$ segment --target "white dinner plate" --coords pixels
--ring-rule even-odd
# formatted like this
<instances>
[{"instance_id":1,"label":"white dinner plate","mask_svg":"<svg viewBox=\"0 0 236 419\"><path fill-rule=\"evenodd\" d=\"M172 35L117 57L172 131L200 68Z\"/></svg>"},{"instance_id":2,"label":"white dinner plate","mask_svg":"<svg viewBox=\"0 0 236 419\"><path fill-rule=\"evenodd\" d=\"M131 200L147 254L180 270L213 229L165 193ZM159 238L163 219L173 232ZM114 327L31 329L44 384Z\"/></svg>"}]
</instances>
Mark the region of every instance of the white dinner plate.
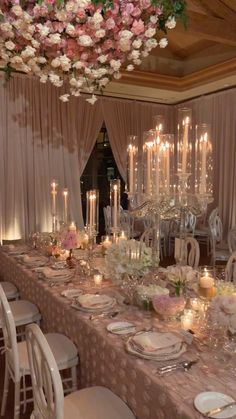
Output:
<instances>
[{"instance_id":1,"label":"white dinner plate","mask_svg":"<svg viewBox=\"0 0 236 419\"><path fill-rule=\"evenodd\" d=\"M72 289L68 289L61 292L61 295L69 299L77 298L79 296L84 292L80 289L76 288L70 288Z\"/></svg>"},{"instance_id":2,"label":"white dinner plate","mask_svg":"<svg viewBox=\"0 0 236 419\"><path fill-rule=\"evenodd\" d=\"M203 414L211 410L212 409L220 407L229 403L234 402L234 400L231 396L221 393L210 391L206 391L208 392L203 392L197 395L194 400L194 405L197 410L201 413ZM217 414L210 416L211 418L220 419L224 419L231 418L236 415L236 404L234 407L228 408L221 412Z\"/></svg>"},{"instance_id":3,"label":"white dinner plate","mask_svg":"<svg viewBox=\"0 0 236 419\"><path fill-rule=\"evenodd\" d=\"M133 324L129 322L125 322L113 322L107 325L107 330L111 333L119 335L126 335L130 333L132 333L136 331L136 326Z\"/></svg>"},{"instance_id":4,"label":"white dinner plate","mask_svg":"<svg viewBox=\"0 0 236 419\"><path fill-rule=\"evenodd\" d=\"M77 300L77 301L81 306L82 307L87 310L94 310L107 308L111 306L115 303L115 299L107 295L103 294L84 294L80 296L79 296Z\"/></svg>"}]
</instances>

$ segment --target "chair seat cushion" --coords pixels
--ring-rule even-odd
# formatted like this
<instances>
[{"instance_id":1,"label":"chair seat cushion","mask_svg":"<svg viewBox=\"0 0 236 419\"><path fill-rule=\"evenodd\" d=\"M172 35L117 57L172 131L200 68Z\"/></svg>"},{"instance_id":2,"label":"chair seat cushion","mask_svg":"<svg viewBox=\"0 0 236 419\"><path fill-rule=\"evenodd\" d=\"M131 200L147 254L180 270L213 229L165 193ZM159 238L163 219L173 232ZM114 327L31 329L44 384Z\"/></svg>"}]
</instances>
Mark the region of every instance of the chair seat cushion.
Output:
<instances>
[{"instance_id":1,"label":"chair seat cushion","mask_svg":"<svg viewBox=\"0 0 236 419\"><path fill-rule=\"evenodd\" d=\"M1 285L6 295L7 299L14 299L19 297L19 292L16 287L13 283L6 281L2 281L4 282L0 282Z\"/></svg>"},{"instance_id":2,"label":"chair seat cushion","mask_svg":"<svg viewBox=\"0 0 236 419\"><path fill-rule=\"evenodd\" d=\"M108 389L104 387L95 386L97 387L92 387L75 392L65 397L64 402L64 419L70 419L74 418L79 419L135 419L135 417L131 411L125 403L117 396Z\"/></svg>"},{"instance_id":3,"label":"chair seat cushion","mask_svg":"<svg viewBox=\"0 0 236 419\"><path fill-rule=\"evenodd\" d=\"M11 308L12 313L15 321L15 325L18 326L24 325L40 320L41 316L37 307L37 306L29 301L23 300L18 300L16 301L12 301L9 303ZM0 319L0 326L1 324L1 317Z\"/></svg>"},{"instance_id":4,"label":"chair seat cushion","mask_svg":"<svg viewBox=\"0 0 236 419\"><path fill-rule=\"evenodd\" d=\"M78 351L76 347L71 340L64 335L56 333L44 334L47 340L55 358L59 370L65 369L77 364L78 360L77 355ZM30 373L29 363L28 359L27 346L25 340L17 344L19 356L19 360L20 368L25 373Z\"/></svg>"}]
</instances>

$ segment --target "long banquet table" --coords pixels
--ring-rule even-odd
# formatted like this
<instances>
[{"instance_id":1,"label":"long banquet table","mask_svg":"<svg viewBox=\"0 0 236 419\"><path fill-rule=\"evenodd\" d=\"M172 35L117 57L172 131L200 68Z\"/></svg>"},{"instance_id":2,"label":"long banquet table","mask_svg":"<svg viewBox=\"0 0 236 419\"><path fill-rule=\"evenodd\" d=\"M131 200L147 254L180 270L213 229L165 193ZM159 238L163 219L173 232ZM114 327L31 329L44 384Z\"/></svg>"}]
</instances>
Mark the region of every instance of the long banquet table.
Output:
<instances>
[{"instance_id":1,"label":"long banquet table","mask_svg":"<svg viewBox=\"0 0 236 419\"><path fill-rule=\"evenodd\" d=\"M212 352L206 347L199 347L195 342L190 346L186 354L182 355L182 359L195 359L199 356L199 362L192 367L188 372L179 371L161 376L155 373L158 363L148 360L140 359L126 352L124 339L120 336L114 335L107 332L106 327L112 320L105 318L101 318L97 321L91 321L89 314L73 309L69 300L61 296L61 291L67 288L63 285L52 287L45 281L39 280L37 274L18 262L19 260L0 250L0 278L13 282L20 290L21 298L28 299L37 305L42 315L42 327L45 332L58 332L63 333L70 337L78 347L80 359L80 369L79 374L81 386L103 385L109 388L127 403L138 419L190 419L199 418L203 416L194 409L193 402L195 396L202 391L218 391L235 397L236 391L236 380L235 375L226 365L215 360ZM157 319L155 315L150 318L144 316L142 311L136 308L123 305L121 313L116 319L133 320L139 329L152 327L162 331L165 325ZM100 290L105 293L118 293L115 288L108 284ZM76 284L76 277L73 286L84 287Z\"/></svg>"}]
</instances>

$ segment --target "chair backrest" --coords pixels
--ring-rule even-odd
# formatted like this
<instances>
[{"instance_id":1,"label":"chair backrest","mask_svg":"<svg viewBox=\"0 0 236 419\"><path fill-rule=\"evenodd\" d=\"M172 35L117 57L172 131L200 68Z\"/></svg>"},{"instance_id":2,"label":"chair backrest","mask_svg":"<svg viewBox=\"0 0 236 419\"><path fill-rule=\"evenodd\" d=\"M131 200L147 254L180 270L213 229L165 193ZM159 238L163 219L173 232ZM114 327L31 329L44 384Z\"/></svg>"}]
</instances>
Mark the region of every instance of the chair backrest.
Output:
<instances>
[{"instance_id":1,"label":"chair backrest","mask_svg":"<svg viewBox=\"0 0 236 419\"><path fill-rule=\"evenodd\" d=\"M200 255L200 251L199 244L195 238L191 237L186 237L185 240L185 258L184 262L188 265L194 268L195 269L198 267L199 263Z\"/></svg>"},{"instance_id":2,"label":"chair backrest","mask_svg":"<svg viewBox=\"0 0 236 419\"><path fill-rule=\"evenodd\" d=\"M148 247L152 247L153 235L153 228L149 228L145 230L142 234L140 238L140 242L143 243Z\"/></svg>"},{"instance_id":3,"label":"chair backrest","mask_svg":"<svg viewBox=\"0 0 236 419\"><path fill-rule=\"evenodd\" d=\"M229 249L231 253L235 251L236 251L236 227L233 227L233 228L229 230L228 237L228 243Z\"/></svg>"},{"instance_id":4,"label":"chair backrest","mask_svg":"<svg viewBox=\"0 0 236 419\"><path fill-rule=\"evenodd\" d=\"M46 339L38 325L34 324L26 326L26 338L32 384L33 392L34 408L33 417L36 419L63 419L64 415L64 400L63 389L60 374L54 357Z\"/></svg>"},{"instance_id":5,"label":"chair backrest","mask_svg":"<svg viewBox=\"0 0 236 419\"><path fill-rule=\"evenodd\" d=\"M1 320L4 340L5 358L12 376L15 382L19 382L20 380L19 357L18 353L16 331L15 323L9 303L3 289L0 284L0 296L1 316Z\"/></svg>"},{"instance_id":6,"label":"chair backrest","mask_svg":"<svg viewBox=\"0 0 236 419\"><path fill-rule=\"evenodd\" d=\"M185 223L185 227L188 233L190 233L194 234L194 232L196 224L196 219L197 221L196 215L195 215L190 212L188 212L186 216Z\"/></svg>"},{"instance_id":7,"label":"chair backrest","mask_svg":"<svg viewBox=\"0 0 236 419\"><path fill-rule=\"evenodd\" d=\"M209 215L208 220L208 224L210 225L213 221L218 214L219 216L219 208L217 207L213 209Z\"/></svg>"},{"instance_id":8,"label":"chair backrest","mask_svg":"<svg viewBox=\"0 0 236 419\"><path fill-rule=\"evenodd\" d=\"M226 281L233 281L236 285L236 251L234 251L229 258L227 263L226 266L225 271Z\"/></svg>"}]
</instances>

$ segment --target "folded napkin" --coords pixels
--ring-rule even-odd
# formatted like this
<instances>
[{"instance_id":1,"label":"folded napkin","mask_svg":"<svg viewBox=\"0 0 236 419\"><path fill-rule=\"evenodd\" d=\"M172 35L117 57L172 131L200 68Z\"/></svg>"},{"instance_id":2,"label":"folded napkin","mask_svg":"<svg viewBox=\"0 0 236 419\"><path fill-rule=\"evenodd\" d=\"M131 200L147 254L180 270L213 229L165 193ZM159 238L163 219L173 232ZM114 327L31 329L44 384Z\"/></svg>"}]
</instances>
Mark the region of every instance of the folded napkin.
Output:
<instances>
[{"instance_id":1,"label":"folded napkin","mask_svg":"<svg viewBox=\"0 0 236 419\"><path fill-rule=\"evenodd\" d=\"M151 333L145 333L138 335L134 336L131 341L137 348L143 352L152 353L162 351L166 351L170 350L171 351L179 347L182 343L182 338L171 333L149 332Z\"/></svg>"}]
</instances>

